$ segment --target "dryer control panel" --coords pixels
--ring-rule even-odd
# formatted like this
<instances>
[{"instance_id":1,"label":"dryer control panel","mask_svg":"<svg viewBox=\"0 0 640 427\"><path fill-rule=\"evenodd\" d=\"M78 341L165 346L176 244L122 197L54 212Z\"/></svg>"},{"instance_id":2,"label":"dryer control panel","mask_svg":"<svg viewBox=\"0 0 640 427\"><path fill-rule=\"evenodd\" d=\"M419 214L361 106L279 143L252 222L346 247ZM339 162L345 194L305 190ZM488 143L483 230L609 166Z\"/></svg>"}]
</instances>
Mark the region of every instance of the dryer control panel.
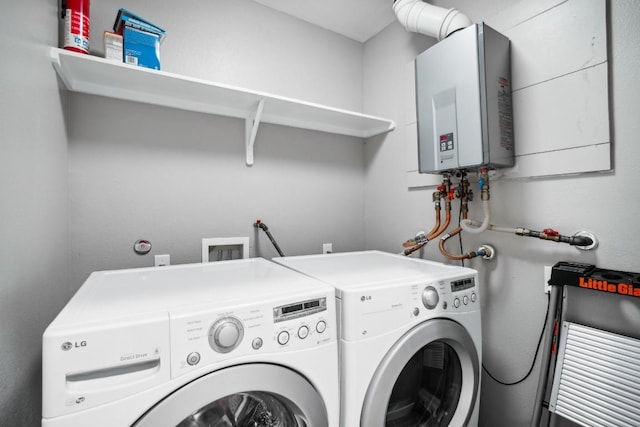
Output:
<instances>
[{"instance_id":1,"label":"dryer control panel","mask_svg":"<svg viewBox=\"0 0 640 427\"><path fill-rule=\"evenodd\" d=\"M422 285L418 284L413 286L412 298L414 306L412 309L412 314L417 317L422 314L431 317L435 314L444 314L452 312L462 312L479 310L480 308L478 301L479 295L479 291L476 284L477 280L475 276L469 276L455 279L443 280ZM416 297L419 292L420 298Z\"/></svg>"},{"instance_id":2,"label":"dryer control panel","mask_svg":"<svg viewBox=\"0 0 640 427\"><path fill-rule=\"evenodd\" d=\"M315 347L337 341L337 334L335 323L335 302L332 294L288 300L285 304L276 304L268 302L252 305L240 305L214 309L203 307L198 309L192 308L170 314L171 334L171 374L174 378L204 367L224 363L228 366L229 360L237 359L240 364L243 358L253 357L257 354L270 354L291 352Z\"/></svg>"},{"instance_id":3,"label":"dryer control panel","mask_svg":"<svg viewBox=\"0 0 640 427\"><path fill-rule=\"evenodd\" d=\"M465 306L476 303L478 296L474 277L470 277L461 279L450 281L451 294L453 298L452 303L454 309L458 309L462 306Z\"/></svg>"},{"instance_id":4,"label":"dryer control panel","mask_svg":"<svg viewBox=\"0 0 640 427\"><path fill-rule=\"evenodd\" d=\"M386 284L363 291L343 291L342 298L339 302L342 314L341 335L344 340L353 341L365 339L385 333L428 318L445 317L449 314L480 311L479 294L476 274L466 274L440 279L432 278L402 283Z\"/></svg>"}]
</instances>

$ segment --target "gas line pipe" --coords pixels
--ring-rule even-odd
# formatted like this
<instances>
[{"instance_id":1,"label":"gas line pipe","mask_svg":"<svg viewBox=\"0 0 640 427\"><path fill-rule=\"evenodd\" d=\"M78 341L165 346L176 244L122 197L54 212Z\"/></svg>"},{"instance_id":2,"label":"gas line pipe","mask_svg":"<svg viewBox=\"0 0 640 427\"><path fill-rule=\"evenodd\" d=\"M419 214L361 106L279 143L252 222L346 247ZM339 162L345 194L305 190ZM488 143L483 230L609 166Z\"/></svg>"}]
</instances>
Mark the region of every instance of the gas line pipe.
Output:
<instances>
[{"instance_id":1,"label":"gas line pipe","mask_svg":"<svg viewBox=\"0 0 640 427\"><path fill-rule=\"evenodd\" d=\"M580 249L589 250L594 249L597 245L597 240L593 234L586 232L579 232L571 236L562 235L556 230L550 228L546 228L541 231L532 230L522 227L507 227L490 224L487 229L491 231L501 232L513 234L520 236L537 238L543 240L547 240L567 244L578 247Z\"/></svg>"}]
</instances>

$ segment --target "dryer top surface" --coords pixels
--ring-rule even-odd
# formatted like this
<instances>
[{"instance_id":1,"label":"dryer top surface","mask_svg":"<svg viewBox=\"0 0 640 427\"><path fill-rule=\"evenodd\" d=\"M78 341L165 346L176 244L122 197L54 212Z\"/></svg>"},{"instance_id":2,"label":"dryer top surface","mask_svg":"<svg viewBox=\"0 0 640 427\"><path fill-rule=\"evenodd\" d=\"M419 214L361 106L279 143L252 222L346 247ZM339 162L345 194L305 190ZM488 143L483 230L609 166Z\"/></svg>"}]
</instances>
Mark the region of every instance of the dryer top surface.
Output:
<instances>
[{"instance_id":1,"label":"dryer top surface","mask_svg":"<svg viewBox=\"0 0 640 427\"><path fill-rule=\"evenodd\" d=\"M294 257L273 258L276 262L330 284L336 288L338 296L343 292L355 291L374 287L419 281L434 281L478 274L475 270L463 267L455 266L378 251L365 251L361 252L339 253L327 255L314 255Z\"/></svg>"}]
</instances>

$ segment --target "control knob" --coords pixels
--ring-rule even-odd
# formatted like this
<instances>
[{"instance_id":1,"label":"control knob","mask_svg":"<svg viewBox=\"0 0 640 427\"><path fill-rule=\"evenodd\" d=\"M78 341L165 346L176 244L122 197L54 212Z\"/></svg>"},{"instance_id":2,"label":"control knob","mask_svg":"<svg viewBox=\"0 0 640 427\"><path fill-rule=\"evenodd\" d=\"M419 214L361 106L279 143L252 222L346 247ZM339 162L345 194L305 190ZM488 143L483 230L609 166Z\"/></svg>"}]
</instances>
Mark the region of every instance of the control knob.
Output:
<instances>
[{"instance_id":1,"label":"control knob","mask_svg":"<svg viewBox=\"0 0 640 427\"><path fill-rule=\"evenodd\" d=\"M278 334L277 339L278 343L281 345L285 345L289 342L290 336L290 334L286 331L282 331Z\"/></svg>"},{"instance_id":2,"label":"control knob","mask_svg":"<svg viewBox=\"0 0 640 427\"><path fill-rule=\"evenodd\" d=\"M422 294L422 300L423 304L426 308L430 310L435 308L439 301L439 296L437 290L432 286L427 286L424 290Z\"/></svg>"},{"instance_id":3,"label":"control knob","mask_svg":"<svg viewBox=\"0 0 640 427\"><path fill-rule=\"evenodd\" d=\"M298 336L300 339L304 339L308 337L309 333L309 329L308 326L304 325L298 329Z\"/></svg>"},{"instance_id":4,"label":"control knob","mask_svg":"<svg viewBox=\"0 0 640 427\"><path fill-rule=\"evenodd\" d=\"M216 321L209 330L209 344L213 350L219 353L227 353L233 350L241 343L244 333L244 329L240 320L234 317L225 317Z\"/></svg>"},{"instance_id":5,"label":"control knob","mask_svg":"<svg viewBox=\"0 0 640 427\"><path fill-rule=\"evenodd\" d=\"M319 333L324 333L327 327L327 325L325 321L324 320L320 320L316 325L316 331Z\"/></svg>"}]
</instances>

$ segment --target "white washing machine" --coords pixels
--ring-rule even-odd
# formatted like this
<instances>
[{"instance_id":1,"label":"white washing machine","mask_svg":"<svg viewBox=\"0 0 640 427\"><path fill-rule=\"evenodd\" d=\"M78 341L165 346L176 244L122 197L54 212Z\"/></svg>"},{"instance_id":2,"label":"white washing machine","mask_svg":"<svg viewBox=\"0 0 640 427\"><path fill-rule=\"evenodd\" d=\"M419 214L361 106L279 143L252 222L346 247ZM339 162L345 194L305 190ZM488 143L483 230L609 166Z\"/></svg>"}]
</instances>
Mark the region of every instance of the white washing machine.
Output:
<instances>
[{"instance_id":1,"label":"white washing machine","mask_svg":"<svg viewBox=\"0 0 640 427\"><path fill-rule=\"evenodd\" d=\"M93 273L48 328L43 335L43 426L48 427L154 427L247 426L292 427L337 427L339 422L339 396L337 338L334 289L328 285L263 259L243 260Z\"/></svg>"},{"instance_id":2,"label":"white washing machine","mask_svg":"<svg viewBox=\"0 0 640 427\"><path fill-rule=\"evenodd\" d=\"M478 277L475 270L375 251L278 258L276 262L335 286L340 333L341 393L341 427L478 426L481 354L481 322Z\"/></svg>"}]
</instances>

